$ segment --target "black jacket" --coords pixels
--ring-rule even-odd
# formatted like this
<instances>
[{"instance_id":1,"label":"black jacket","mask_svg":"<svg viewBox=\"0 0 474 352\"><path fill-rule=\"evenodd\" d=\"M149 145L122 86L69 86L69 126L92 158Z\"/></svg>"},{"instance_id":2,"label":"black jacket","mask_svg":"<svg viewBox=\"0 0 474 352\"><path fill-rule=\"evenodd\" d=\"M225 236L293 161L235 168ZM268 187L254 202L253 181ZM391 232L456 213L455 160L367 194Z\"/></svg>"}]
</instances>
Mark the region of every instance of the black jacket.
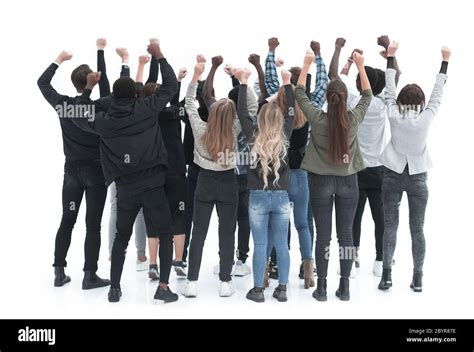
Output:
<instances>
[{"instance_id":1,"label":"black jacket","mask_svg":"<svg viewBox=\"0 0 474 352\"><path fill-rule=\"evenodd\" d=\"M159 167L168 168L167 155L157 117L176 93L178 88L176 77L172 68L164 58L159 60L162 74L162 84L160 89L153 95L144 99L117 99L113 98L111 104L101 105L101 99L94 103L90 98L91 90L85 90L78 104L93 104L97 107L93 122L86 119L74 119L73 122L85 130L96 133L101 137L100 145L102 166L107 185L116 179ZM107 110L103 112L104 106L107 106Z\"/></svg>"},{"instance_id":2,"label":"black jacket","mask_svg":"<svg viewBox=\"0 0 474 352\"><path fill-rule=\"evenodd\" d=\"M39 78L37 82L39 88L44 97L50 105L54 107L57 111L62 132L63 146L66 162L71 161L77 161L96 160L100 159L99 145L100 141L99 137L95 134L85 131L81 129L72 122L75 120L60 115L64 108L76 104L80 97L71 97L59 94L51 85L51 81L58 67L56 63L52 63Z\"/></svg>"}]
</instances>

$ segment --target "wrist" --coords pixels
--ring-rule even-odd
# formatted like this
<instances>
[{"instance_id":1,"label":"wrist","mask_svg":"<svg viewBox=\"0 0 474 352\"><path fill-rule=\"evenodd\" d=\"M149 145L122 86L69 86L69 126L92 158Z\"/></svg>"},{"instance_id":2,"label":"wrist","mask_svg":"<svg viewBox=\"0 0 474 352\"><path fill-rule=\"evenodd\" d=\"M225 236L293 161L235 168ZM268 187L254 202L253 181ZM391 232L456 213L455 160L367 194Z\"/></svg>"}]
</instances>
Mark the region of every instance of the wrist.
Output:
<instances>
[{"instance_id":1,"label":"wrist","mask_svg":"<svg viewBox=\"0 0 474 352\"><path fill-rule=\"evenodd\" d=\"M129 57L128 56L126 57L122 57L122 64L124 65L128 65L129 61Z\"/></svg>"},{"instance_id":2,"label":"wrist","mask_svg":"<svg viewBox=\"0 0 474 352\"><path fill-rule=\"evenodd\" d=\"M92 91L95 85L89 84L87 84L85 88L87 90L88 90Z\"/></svg>"},{"instance_id":3,"label":"wrist","mask_svg":"<svg viewBox=\"0 0 474 352\"><path fill-rule=\"evenodd\" d=\"M246 79L242 79L240 82L240 84L247 85L248 80Z\"/></svg>"}]
</instances>

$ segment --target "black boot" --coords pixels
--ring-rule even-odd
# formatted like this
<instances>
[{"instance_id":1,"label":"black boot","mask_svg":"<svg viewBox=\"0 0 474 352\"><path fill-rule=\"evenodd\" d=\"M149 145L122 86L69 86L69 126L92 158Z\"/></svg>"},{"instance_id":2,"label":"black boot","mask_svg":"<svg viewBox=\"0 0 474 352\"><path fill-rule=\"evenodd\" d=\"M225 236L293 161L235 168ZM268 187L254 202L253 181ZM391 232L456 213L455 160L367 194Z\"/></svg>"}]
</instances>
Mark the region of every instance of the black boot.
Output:
<instances>
[{"instance_id":1,"label":"black boot","mask_svg":"<svg viewBox=\"0 0 474 352\"><path fill-rule=\"evenodd\" d=\"M82 289L85 290L93 289L103 287L110 285L110 280L106 279L102 279L93 271L85 271L84 274L84 278L82 282Z\"/></svg>"},{"instance_id":2,"label":"black boot","mask_svg":"<svg viewBox=\"0 0 474 352\"><path fill-rule=\"evenodd\" d=\"M65 274L64 267L54 267L55 274L54 285L56 287L61 287L65 284L71 281L71 278Z\"/></svg>"},{"instance_id":3,"label":"black boot","mask_svg":"<svg viewBox=\"0 0 474 352\"><path fill-rule=\"evenodd\" d=\"M421 272L414 272L412 282L410 285L410 288L415 292L422 292L422 279L423 273Z\"/></svg>"},{"instance_id":4,"label":"black boot","mask_svg":"<svg viewBox=\"0 0 474 352\"><path fill-rule=\"evenodd\" d=\"M112 303L119 302L122 295L121 289L119 288L110 288L109 292L108 293L108 301Z\"/></svg>"},{"instance_id":5,"label":"black boot","mask_svg":"<svg viewBox=\"0 0 474 352\"><path fill-rule=\"evenodd\" d=\"M383 269L382 277L378 287L379 290L387 290L392 287L391 269Z\"/></svg>"},{"instance_id":6,"label":"black boot","mask_svg":"<svg viewBox=\"0 0 474 352\"><path fill-rule=\"evenodd\" d=\"M317 287L315 291L314 291L312 295L317 301L321 301L322 302L327 301L327 279L319 278L317 280Z\"/></svg>"},{"instance_id":7,"label":"black boot","mask_svg":"<svg viewBox=\"0 0 474 352\"><path fill-rule=\"evenodd\" d=\"M283 285L279 284L275 289L273 293L273 297L277 299L279 303L280 302L285 302L287 301L286 286L287 285Z\"/></svg>"},{"instance_id":8,"label":"black boot","mask_svg":"<svg viewBox=\"0 0 474 352\"><path fill-rule=\"evenodd\" d=\"M342 301L349 301L350 299L349 282L349 278L340 278L340 283L339 288L336 292L336 296Z\"/></svg>"},{"instance_id":9,"label":"black boot","mask_svg":"<svg viewBox=\"0 0 474 352\"><path fill-rule=\"evenodd\" d=\"M156 300L161 300L165 302L166 303L174 302L178 300L178 295L172 292L169 288L170 287L163 288L159 285L155 293L154 298Z\"/></svg>"}]
</instances>

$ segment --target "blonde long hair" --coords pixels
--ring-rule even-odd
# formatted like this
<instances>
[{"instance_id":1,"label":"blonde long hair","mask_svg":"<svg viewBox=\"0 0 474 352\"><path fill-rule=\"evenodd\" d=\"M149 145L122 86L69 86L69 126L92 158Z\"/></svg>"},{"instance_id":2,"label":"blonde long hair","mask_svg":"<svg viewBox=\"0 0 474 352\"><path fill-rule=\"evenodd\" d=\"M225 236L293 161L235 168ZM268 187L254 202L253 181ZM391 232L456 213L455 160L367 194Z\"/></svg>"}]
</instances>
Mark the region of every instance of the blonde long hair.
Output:
<instances>
[{"instance_id":1,"label":"blonde long hair","mask_svg":"<svg viewBox=\"0 0 474 352\"><path fill-rule=\"evenodd\" d=\"M264 189L268 187L268 177L271 172L275 175L275 179L272 185L277 186L280 176L278 171L281 166L282 160L286 157L288 145L288 141L284 133L284 116L277 102L271 102L262 106L261 110L258 116L258 128L255 141L252 147L252 155L256 157L256 162L259 162L261 166L261 174L264 184Z\"/></svg>"},{"instance_id":2,"label":"blonde long hair","mask_svg":"<svg viewBox=\"0 0 474 352\"><path fill-rule=\"evenodd\" d=\"M214 103L208 117L206 130L202 136L201 140L208 152L211 158L215 161L223 164L227 158L221 156L226 155L234 151L236 142L233 133L234 124L237 114L235 105L233 101L224 97Z\"/></svg>"}]
</instances>

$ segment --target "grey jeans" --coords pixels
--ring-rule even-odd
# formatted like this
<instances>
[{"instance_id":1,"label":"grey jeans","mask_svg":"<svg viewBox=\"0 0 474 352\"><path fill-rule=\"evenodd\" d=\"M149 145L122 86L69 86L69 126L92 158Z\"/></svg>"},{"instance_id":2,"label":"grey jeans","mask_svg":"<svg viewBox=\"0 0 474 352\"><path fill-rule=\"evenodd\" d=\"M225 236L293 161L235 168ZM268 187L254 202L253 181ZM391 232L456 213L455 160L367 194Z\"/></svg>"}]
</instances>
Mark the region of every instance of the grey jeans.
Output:
<instances>
[{"instance_id":1,"label":"grey jeans","mask_svg":"<svg viewBox=\"0 0 474 352\"><path fill-rule=\"evenodd\" d=\"M425 238L423 229L424 225L425 213L429 194L427 184L427 172L409 176L408 165L401 175L387 168L384 169L384 177L382 186L385 221L385 229L383 241L383 267L389 269L391 268L394 253L396 245L397 233L399 222L399 208L403 192L407 193L409 208L409 223L412 241L412 252L414 268L414 272L422 272L425 255Z\"/></svg>"},{"instance_id":2,"label":"grey jeans","mask_svg":"<svg viewBox=\"0 0 474 352\"><path fill-rule=\"evenodd\" d=\"M109 194L111 205L111 209L109 221L109 254L111 255L114 242L117 230L116 231L117 209L117 192L115 182L109 186ZM147 239L146 234L146 229L143 214L143 209L141 209L136 218L134 227L135 239L135 243L137 251L137 256L144 256L146 253L146 243Z\"/></svg>"}]
</instances>

